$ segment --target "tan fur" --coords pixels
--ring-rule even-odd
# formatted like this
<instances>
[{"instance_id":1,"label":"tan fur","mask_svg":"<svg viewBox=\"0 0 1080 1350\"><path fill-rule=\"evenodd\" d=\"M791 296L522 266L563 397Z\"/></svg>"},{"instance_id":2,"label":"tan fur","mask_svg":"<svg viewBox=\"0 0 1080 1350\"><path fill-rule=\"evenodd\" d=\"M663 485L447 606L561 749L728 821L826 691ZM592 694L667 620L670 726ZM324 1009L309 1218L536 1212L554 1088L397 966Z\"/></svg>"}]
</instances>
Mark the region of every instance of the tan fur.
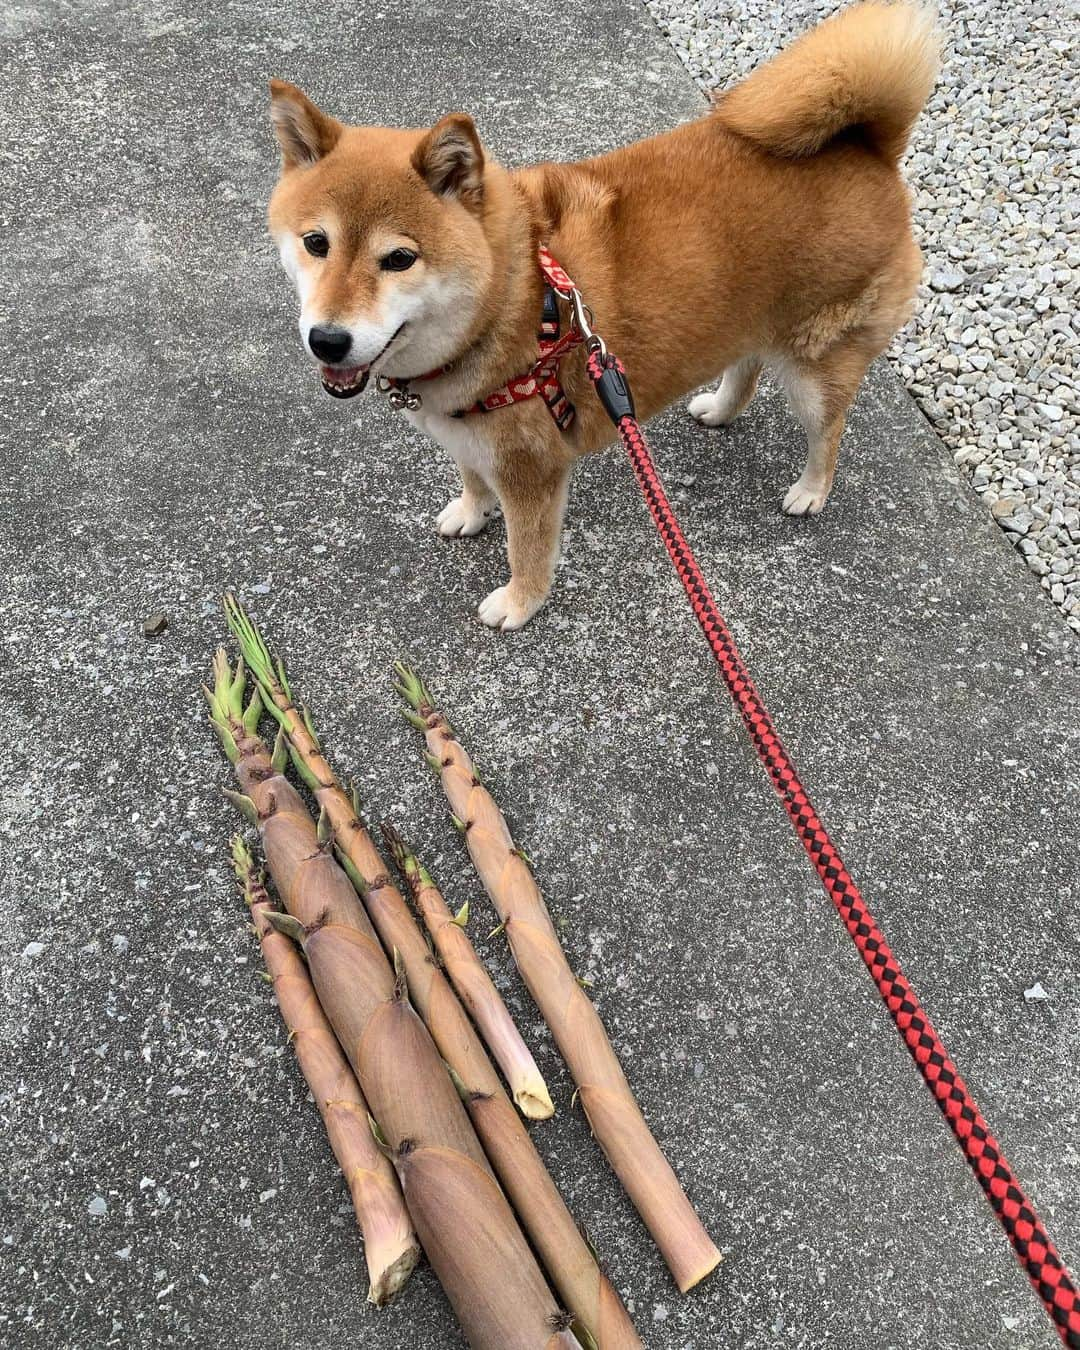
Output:
<instances>
[{"instance_id":1,"label":"tan fur","mask_svg":"<svg viewBox=\"0 0 1080 1350\"><path fill-rule=\"evenodd\" d=\"M710 426L731 420L751 400L762 365L773 366L808 437L808 466L783 503L793 515L820 511L831 486L845 414L866 369L909 314L922 260L910 233L908 197L894 164L932 79L936 47L924 10L872 0L826 22L721 99L713 114L665 134L577 164L544 164L510 174L484 154L469 118L456 113L426 132L340 127L289 86L274 86L275 121L283 148L283 173L270 205L270 227L285 252L306 229L329 224L332 247L326 259L300 258L298 285L317 320L391 325L402 308L457 287L438 322L411 321L377 369L405 379L449 362L445 375L414 385L424 404L412 419L450 451L462 469L464 490L439 517L440 533L470 535L484 526L498 500L507 521L511 579L483 602L480 617L497 627L520 627L542 604L551 585L570 471L576 458L611 443L615 435L587 380L581 351L564 360L560 377L579 414L568 434L559 432L539 399L462 420L448 416L531 366L542 290L534 248L543 239L579 285L608 344L625 362L643 419L726 370L720 392L693 400L691 410ZM391 237L409 239L422 255L413 268L397 275L379 271L378 255ZM329 140L331 149L305 164L304 149Z\"/></svg>"},{"instance_id":2,"label":"tan fur","mask_svg":"<svg viewBox=\"0 0 1080 1350\"><path fill-rule=\"evenodd\" d=\"M433 192L442 196L454 195L472 210L482 206L484 153L471 118L463 114L452 114L440 120L424 138L412 155L411 163Z\"/></svg>"},{"instance_id":3,"label":"tan fur","mask_svg":"<svg viewBox=\"0 0 1080 1350\"><path fill-rule=\"evenodd\" d=\"M717 114L728 127L776 154L797 157L816 153L831 139L849 129L858 129L859 135L886 157L897 161L906 146L910 130L935 83L939 54L932 11L909 4L893 4L872 0L826 20L717 101Z\"/></svg>"}]
</instances>

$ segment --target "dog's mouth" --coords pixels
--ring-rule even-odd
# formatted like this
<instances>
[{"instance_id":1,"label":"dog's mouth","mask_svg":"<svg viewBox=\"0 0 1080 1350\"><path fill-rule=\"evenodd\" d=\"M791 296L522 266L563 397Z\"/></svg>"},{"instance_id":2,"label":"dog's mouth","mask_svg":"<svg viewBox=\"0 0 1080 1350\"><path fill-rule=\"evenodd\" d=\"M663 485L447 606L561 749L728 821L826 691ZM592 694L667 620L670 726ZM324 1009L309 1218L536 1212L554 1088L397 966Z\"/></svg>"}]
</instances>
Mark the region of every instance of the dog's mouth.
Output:
<instances>
[{"instance_id":1,"label":"dog's mouth","mask_svg":"<svg viewBox=\"0 0 1080 1350\"><path fill-rule=\"evenodd\" d=\"M369 381L371 364L346 367L320 365L320 372L322 385L325 391L335 398L344 399L350 398L362 392Z\"/></svg>"},{"instance_id":2,"label":"dog's mouth","mask_svg":"<svg viewBox=\"0 0 1080 1350\"><path fill-rule=\"evenodd\" d=\"M348 366L337 366L321 364L319 368L323 389L333 397L340 399L348 399L360 394L367 386L373 366L383 357L405 327L404 322L391 336L378 354L369 362L363 364Z\"/></svg>"}]
</instances>

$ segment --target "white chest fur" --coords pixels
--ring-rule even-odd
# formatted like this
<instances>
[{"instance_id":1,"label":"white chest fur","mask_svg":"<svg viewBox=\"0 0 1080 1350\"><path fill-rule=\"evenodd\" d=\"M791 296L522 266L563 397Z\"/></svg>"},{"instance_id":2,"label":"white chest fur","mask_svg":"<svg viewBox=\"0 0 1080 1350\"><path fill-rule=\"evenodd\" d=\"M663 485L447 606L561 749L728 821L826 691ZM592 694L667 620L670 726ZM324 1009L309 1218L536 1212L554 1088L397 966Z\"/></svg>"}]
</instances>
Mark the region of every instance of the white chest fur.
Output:
<instances>
[{"instance_id":1,"label":"white chest fur","mask_svg":"<svg viewBox=\"0 0 1080 1350\"><path fill-rule=\"evenodd\" d=\"M485 431L482 416L455 418L442 414L421 410L405 413L409 421L418 429L441 445L453 458L461 469L470 469L476 473L494 490L494 484L492 480L494 447Z\"/></svg>"}]
</instances>

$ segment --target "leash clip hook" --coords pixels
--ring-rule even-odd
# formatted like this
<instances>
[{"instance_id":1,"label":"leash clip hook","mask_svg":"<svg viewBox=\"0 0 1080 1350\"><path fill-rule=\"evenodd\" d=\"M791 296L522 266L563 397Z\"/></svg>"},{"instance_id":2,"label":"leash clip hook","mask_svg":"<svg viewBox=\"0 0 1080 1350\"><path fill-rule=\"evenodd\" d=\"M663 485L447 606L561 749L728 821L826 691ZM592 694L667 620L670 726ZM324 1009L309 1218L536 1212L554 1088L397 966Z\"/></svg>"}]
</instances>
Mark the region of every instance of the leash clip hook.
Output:
<instances>
[{"instance_id":1,"label":"leash clip hook","mask_svg":"<svg viewBox=\"0 0 1080 1350\"><path fill-rule=\"evenodd\" d=\"M575 286L565 296L572 309L573 323L583 338L588 353L599 352L602 358L607 356L607 349L603 339L592 327L593 317L592 311L585 302L581 293Z\"/></svg>"}]
</instances>

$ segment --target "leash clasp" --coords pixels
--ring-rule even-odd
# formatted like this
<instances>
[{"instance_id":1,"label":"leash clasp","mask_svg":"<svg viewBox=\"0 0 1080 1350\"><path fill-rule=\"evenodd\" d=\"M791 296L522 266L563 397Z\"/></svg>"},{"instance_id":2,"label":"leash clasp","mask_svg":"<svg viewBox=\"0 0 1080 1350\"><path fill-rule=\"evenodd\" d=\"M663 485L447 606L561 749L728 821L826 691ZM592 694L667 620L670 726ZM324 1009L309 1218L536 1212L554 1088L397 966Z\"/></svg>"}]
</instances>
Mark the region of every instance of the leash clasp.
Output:
<instances>
[{"instance_id":1,"label":"leash clasp","mask_svg":"<svg viewBox=\"0 0 1080 1350\"><path fill-rule=\"evenodd\" d=\"M580 291L575 287L571 287L569 292L560 292L571 306L573 324L583 337L588 353L599 352L602 358L607 356L607 348L601 336L592 328L593 316L592 311L586 303Z\"/></svg>"}]
</instances>

